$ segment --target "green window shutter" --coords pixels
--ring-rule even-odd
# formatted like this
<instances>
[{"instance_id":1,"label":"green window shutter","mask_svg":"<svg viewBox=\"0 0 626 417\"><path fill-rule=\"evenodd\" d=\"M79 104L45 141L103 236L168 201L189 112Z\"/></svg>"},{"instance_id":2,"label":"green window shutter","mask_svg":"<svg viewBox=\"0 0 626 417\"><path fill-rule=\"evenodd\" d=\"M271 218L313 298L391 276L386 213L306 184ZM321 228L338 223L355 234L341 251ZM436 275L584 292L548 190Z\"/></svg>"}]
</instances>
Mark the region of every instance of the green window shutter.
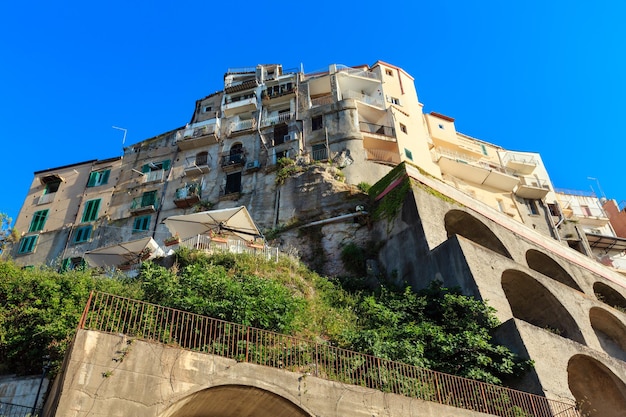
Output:
<instances>
[{"instance_id":1,"label":"green window shutter","mask_svg":"<svg viewBox=\"0 0 626 417\"><path fill-rule=\"evenodd\" d=\"M96 185L98 174L97 172L91 172L89 178L88 182L87 187L92 187Z\"/></svg>"},{"instance_id":2,"label":"green window shutter","mask_svg":"<svg viewBox=\"0 0 626 417\"><path fill-rule=\"evenodd\" d=\"M98 212L101 199L91 200L86 202L82 218L82 222L86 222L95 221L98 217Z\"/></svg>"},{"instance_id":3,"label":"green window shutter","mask_svg":"<svg viewBox=\"0 0 626 417\"><path fill-rule=\"evenodd\" d=\"M90 224L89 226L85 226L77 228L74 236L73 243L80 243L88 241L90 239L92 230L92 226Z\"/></svg>"},{"instance_id":4,"label":"green window shutter","mask_svg":"<svg viewBox=\"0 0 626 417\"><path fill-rule=\"evenodd\" d=\"M148 192L145 192L142 196L142 200L141 207L145 207L153 205L155 205L156 199L156 191L152 191Z\"/></svg>"},{"instance_id":5,"label":"green window shutter","mask_svg":"<svg viewBox=\"0 0 626 417\"><path fill-rule=\"evenodd\" d=\"M135 218L133 226L133 232L145 231L149 229L151 218L150 214L146 216L143 216Z\"/></svg>"},{"instance_id":6,"label":"green window shutter","mask_svg":"<svg viewBox=\"0 0 626 417\"><path fill-rule=\"evenodd\" d=\"M100 184L103 185L108 183L108 181L110 174L110 170L106 170L102 172L102 176L101 179Z\"/></svg>"},{"instance_id":7,"label":"green window shutter","mask_svg":"<svg viewBox=\"0 0 626 417\"><path fill-rule=\"evenodd\" d=\"M43 210L35 212L31 221L31 226L30 224L29 232L34 232L39 231L43 229L48 215L49 210L45 209L47 210Z\"/></svg>"},{"instance_id":8,"label":"green window shutter","mask_svg":"<svg viewBox=\"0 0 626 417\"><path fill-rule=\"evenodd\" d=\"M149 165L148 164L144 164L146 165L143 165L141 170L142 172L143 173L147 173L151 171L149 170L151 170Z\"/></svg>"},{"instance_id":9,"label":"green window shutter","mask_svg":"<svg viewBox=\"0 0 626 417\"><path fill-rule=\"evenodd\" d=\"M65 272L71 269L71 265L72 263L71 258L66 258L64 259L63 260L60 268L60 272Z\"/></svg>"},{"instance_id":10,"label":"green window shutter","mask_svg":"<svg viewBox=\"0 0 626 417\"><path fill-rule=\"evenodd\" d=\"M166 171L170 169L170 160L166 160L162 162L162 168L165 172Z\"/></svg>"},{"instance_id":11,"label":"green window shutter","mask_svg":"<svg viewBox=\"0 0 626 417\"><path fill-rule=\"evenodd\" d=\"M37 241L38 235L33 235L35 236L29 236L25 237L21 240L20 245L18 251L18 253L23 254L33 252L35 245Z\"/></svg>"}]
</instances>

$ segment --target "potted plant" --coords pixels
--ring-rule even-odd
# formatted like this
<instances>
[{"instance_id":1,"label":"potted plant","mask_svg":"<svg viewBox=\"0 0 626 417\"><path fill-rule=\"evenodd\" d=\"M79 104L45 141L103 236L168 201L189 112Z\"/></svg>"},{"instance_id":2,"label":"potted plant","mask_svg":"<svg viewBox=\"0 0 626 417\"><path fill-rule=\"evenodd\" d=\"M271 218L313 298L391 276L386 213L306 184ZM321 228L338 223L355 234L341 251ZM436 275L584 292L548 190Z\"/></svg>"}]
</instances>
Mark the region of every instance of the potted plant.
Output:
<instances>
[{"instance_id":1,"label":"potted plant","mask_svg":"<svg viewBox=\"0 0 626 417\"><path fill-rule=\"evenodd\" d=\"M144 248L140 254L139 255L140 260L143 261L147 260L151 255L152 254L152 250L149 248Z\"/></svg>"},{"instance_id":2,"label":"potted plant","mask_svg":"<svg viewBox=\"0 0 626 417\"><path fill-rule=\"evenodd\" d=\"M170 246L178 244L180 242L180 238L178 234L176 234L174 235L169 237L165 239L164 238L164 242L165 246Z\"/></svg>"},{"instance_id":3,"label":"potted plant","mask_svg":"<svg viewBox=\"0 0 626 417\"><path fill-rule=\"evenodd\" d=\"M224 233L211 231L210 234L210 238L212 242L221 243L227 243L227 236L223 234Z\"/></svg>"}]
</instances>

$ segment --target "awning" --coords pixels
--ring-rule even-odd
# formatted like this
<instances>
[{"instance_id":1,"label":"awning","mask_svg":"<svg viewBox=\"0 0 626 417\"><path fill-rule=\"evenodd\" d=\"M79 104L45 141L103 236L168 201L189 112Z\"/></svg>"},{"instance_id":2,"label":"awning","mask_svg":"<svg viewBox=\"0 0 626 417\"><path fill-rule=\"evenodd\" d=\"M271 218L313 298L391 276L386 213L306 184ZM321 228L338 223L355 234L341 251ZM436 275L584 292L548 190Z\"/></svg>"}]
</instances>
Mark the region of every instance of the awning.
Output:
<instances>
[{"instance_id":1,"label":"awning","mask_svg":"<svg viewBox=\"0 0 626 417\"><path fill-rule=\"evenodd\" d=\"M99 248L91 251L85 252L84 258L91 266L98 267L117 266L123 264L129 264L138 263L142 260L145 260L164 255L163 251L151 237L121 243L105 247ZM145 257L144 253L150 251L150 255Z\"/></svg>"},{"instance_id":2,"label":"awning","mask_svg":"<svg viewBox=\"0 0 626 417\"><path fill-rule=\"evenodd\" d=\"M192 214L172 216L165 219L164 223L173 235L177 235L183 240L194 236L211 233L232 236L249 242L258 238L262 237L260 232L256 226L245 206L240 207L206 211Z\"/></svg>"},{"instance_id":3,"label":"awning","mask_svg":"<svg viewBox=\"0 0 626 417\"><path fill-rule=\"evenodd\" d=\"M586 236L591 248L603 249L605 250L622 251L626 250L626 239L624 238L608 236L599 235L587 233Z\"/></svg>"}]
</instances>

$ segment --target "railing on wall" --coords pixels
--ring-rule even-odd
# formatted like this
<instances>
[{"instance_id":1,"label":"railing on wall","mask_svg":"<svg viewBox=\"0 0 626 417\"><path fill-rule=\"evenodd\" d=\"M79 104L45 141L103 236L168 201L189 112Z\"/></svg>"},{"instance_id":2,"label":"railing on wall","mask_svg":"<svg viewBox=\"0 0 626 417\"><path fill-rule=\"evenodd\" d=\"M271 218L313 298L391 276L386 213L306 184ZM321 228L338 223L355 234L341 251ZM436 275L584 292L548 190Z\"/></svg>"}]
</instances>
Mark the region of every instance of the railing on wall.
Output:
<instances>
[{"instance_id":1,"label":"railing on wall","mask_svg":"<svg viewBox=\"0 0 626 417\"><path fill-rule=\"evenodd\" d=\"M581 417L574 405L523 392L358 353L294 337L267 331L109 294L95 292L90 295L78 328L117 334L121 333L142 339L153 340L182 348L225 357L253 364L283 369L289 371L308 374L325 379L369 388L503 417L515 416L538 417Z\"/></svg>"}]
</instances>

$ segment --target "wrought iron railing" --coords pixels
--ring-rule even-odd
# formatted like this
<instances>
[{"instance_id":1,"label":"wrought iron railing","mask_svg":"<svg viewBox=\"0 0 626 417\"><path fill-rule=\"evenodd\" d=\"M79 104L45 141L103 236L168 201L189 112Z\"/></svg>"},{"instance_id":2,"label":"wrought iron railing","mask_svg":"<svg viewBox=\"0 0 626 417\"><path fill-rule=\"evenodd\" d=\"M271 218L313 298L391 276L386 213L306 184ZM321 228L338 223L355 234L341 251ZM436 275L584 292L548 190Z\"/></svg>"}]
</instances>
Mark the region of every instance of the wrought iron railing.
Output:
<instances>
[{"instance_id":1,"label":"wrought iron railing","mask_svg":"<svg viewBox=\"0 0 626 417\"><path fill-rule=\"evenodd\" d=\"M528 393L383 359L307 340L224 321L170 308L108 294L95 292L91 293L78 328L118 334L122 333L134 337L166 343L173 343L182 348L225 357L253 364L278 368L294 372L310 374L320 378L369 388L503 417L516 416L539 417L581 417L574 405Z\"/></svg>"},{"instance_id":2,"label":"wrought iron railing","mask_svg":"<svg viewBox=\"0 0 626 417\"><path fill-rule=\"evenodd\" d=\"M0 402L0 417L36 417L41 415L41 408L34 408L31 406L18 405L4 402Z\"/></svg>"}]
</instances>

